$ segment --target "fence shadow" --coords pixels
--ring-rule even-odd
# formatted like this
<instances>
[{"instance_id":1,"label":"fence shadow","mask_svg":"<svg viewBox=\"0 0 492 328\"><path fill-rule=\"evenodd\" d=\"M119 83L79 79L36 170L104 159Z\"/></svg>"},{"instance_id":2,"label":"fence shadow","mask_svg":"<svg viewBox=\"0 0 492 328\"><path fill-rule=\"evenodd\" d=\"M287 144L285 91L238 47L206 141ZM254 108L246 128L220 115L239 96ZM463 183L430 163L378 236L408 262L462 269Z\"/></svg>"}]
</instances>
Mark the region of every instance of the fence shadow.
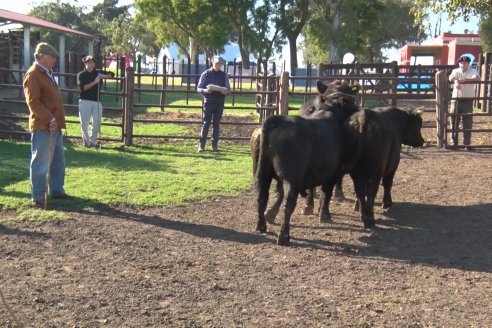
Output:
<instances>
[{"instance_id":1,"label":"fence shadow","mask_svg":"<svg viewBox=\"0 0 492 328\"><path fill-rule=\"evenodd\" d=\"M253 232L249 233L241 232L231 229L219 226L208 224L186 222L181 220L162 216L144 214L134 210L128 210L117 208L89 199L77 198L76 205L70 205L64 201L52 204L50 209L68 212L74 212L82 214L102 216L101 218L126 220L170 230L178 231L184 233L200 238L208 238L225 241L230 241L245 244L256 244L271 243L272 239L265 235L261 235Z\"/></svg>"}]
</instances>

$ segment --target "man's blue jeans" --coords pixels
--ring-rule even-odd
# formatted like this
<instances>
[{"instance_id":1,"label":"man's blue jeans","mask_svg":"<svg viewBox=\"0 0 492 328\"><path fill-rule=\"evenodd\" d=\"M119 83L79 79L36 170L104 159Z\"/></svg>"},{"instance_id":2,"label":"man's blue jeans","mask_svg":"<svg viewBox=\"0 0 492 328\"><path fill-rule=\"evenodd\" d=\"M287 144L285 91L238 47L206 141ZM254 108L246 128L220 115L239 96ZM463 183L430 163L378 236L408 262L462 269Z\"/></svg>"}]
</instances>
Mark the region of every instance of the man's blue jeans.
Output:
<instances>
[{"instance_id":1,"label":"man's blue jeans","mask_svg":"<svg viewBox=\"0 0 492 328\"><path fill-rule=\"evenodd\" d=\"M209 130L211 123L213 124L213 131L211 140L213 149L215 149L218 147L218 143L220 130L220 124L223 113L224 108L224 104L208 103L204 103L202 114L202 125L200 133L200 147L204 148L206 143Z\"/></svg>"},{"instance_id":2,"label":"man's blue jeans","mask_svg":"<svg viewBox=\"0 0 492 328\"><path fill-rule=\"evenodd\" d=\"M30 167L31 193L32 200L42 200L45 198L46 184L46 176L49 164L49 157L51 154L52 158L50 173L49 188L51 196L56 196L64 194L65 162L63 140L61 130L53 132L52 140L50 145L50 131L35 132L31 133L31 152Z\"/></svg>"}]
</instances>

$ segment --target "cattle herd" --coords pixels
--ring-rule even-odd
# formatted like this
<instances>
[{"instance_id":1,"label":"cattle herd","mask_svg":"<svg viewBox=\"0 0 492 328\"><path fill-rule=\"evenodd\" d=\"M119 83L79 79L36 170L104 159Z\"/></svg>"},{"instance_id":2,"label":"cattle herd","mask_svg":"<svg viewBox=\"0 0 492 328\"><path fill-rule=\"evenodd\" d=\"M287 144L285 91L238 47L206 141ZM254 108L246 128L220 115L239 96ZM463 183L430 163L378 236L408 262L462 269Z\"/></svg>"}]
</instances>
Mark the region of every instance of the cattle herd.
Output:
<instances>
[{"instance_id":1,"label":"cattle herd","mask_svg":"<svg viewBox=\"0 0 492 328\"><path fill-rule=\"evenodd\" d=\"M288 245L290 241L290 219L296 205L299 194L308 199L303 213L312 214L314 188L321 186L319 213L320 222L325 223L331 220L329 206L334 187L337 186L335 195L342 195L341 182L344 175L349 174L353 181L356 198L354 209L360 211L360 218L365 228L375 227L373 205L381 180L384 190L382 207L388 211L392 205L391 189L394 176L399 164L402 144L415 147L422 146L424 142L421 132L422 120L420 111L408 110L392 107L361 109L356 105L356 95L359 90L358 85L351 85L341 81L335 81L327 85L318 80L317 84L318 95L301 106L298 116L274 116L267 119L262 126L253 133L251 141L254 181L256 193L257 219L256 230L262 233L267 231L267 221L273 223L285 198L283 219L277 241L278 245ZM276 180L277 199L267 212L270 186L273 180Z\"/></svg>"}]
</instances>

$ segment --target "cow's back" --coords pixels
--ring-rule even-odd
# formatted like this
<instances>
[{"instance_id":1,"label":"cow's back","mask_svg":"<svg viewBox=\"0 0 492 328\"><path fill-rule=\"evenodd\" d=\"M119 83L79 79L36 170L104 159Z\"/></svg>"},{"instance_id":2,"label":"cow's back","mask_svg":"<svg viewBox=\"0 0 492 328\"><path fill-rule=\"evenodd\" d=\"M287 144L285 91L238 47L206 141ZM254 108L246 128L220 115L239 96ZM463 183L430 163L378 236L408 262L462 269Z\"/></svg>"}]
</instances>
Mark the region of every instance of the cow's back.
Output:
<instances>
[{"instance_id":1,"label":"cow's back","mask_svg":"<svg viewBox=\"0 0 492 328\"><path fill-rule=\"evenodd\" d=\"M385 170L390 166L398 165L399 161L399 155L401 142L398 134L390 119L385 111L369 109L365 109L352 116L345 126L344 137L345 160L348 164L349 169L355 165L358 170L363 170L366 174L377 173L383 175Z\"/></svg>"},{"instance_id":2,"label":"cow's back","mask_svg":"<svg viewBox=\"0 0 492 328\"><path fill-rule=\"evenodd\" d=\"M342 142L341 129L338 123L330 118L319 119L280 116L269 118L265 123L262 130L262 139L261 151L267 152L273 164L276 174L283 179L290 180L294 183L299 183L302 188L310 188L318 185L327 178L332 176L340 169L341 163Z\"/></svg>"},{"instance_id":3,"label":"cow's back","mask_svg":"<svg viewBox=\"0 0 492 328\"><path fill-rule=\"evenodd\" d=\"M344 127L344 149L349 149L345 156L345 160L352 163L356 162L367 171L375 172L375 170L383 175L385 172L395 170L399 166L401 146L404 142L404 137L408 132L409 122L412 118L410 114L403 110L392 107L386 107L382 108L365 109L352 115L349 121L347 121Z\"/></svg>"}]
</instances>

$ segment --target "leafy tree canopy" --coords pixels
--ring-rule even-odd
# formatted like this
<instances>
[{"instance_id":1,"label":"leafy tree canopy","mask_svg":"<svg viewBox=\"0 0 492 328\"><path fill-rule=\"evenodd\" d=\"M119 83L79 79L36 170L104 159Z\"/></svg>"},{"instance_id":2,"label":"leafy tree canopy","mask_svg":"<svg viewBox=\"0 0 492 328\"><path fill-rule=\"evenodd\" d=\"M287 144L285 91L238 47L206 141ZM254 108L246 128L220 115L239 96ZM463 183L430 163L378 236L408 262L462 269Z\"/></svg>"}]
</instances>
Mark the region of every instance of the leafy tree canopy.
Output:
<instances>
[{"instance_id":1,"label":"leafy tree canopy","mask_svg":"<svg viewBox=\"0 0 492 328\"><path fill-rule=\"evenodd\" d=\"M58 0L53 2L48 2L42 5L33 8L29 11L29 15L39 18L73 29L88 33L92 32L87 22L87 18L83 11L83 7L78 7L68 3L62 3ZM59 42L59 32L55 32L47 29L41 29L41 40L57 46ZM68 36L66 39L66 46L68 50L74 45L78 37L74 36Z\"/></svg>"},{"instance_id":2,"label":"leafy tree canopy","mask_svg":"<svg viewBox=\"0 0 492 328\"><path fill-rule=\"evenodd\" d=\"M488 51L492 50L492 0L426 0L415 0L412 10L415 14L417 19L421 17L429 10L435 13L445 12L453 23L457 18L461 18L466 22L473 16L480 16L479 31L481 38L483 50Z\"/></svg>"},{"instance_id":3,"label":"leafy tree canopy","mask_svg":"<svg viewBox=\"0 0 492 328\"><path fill-rule=\"evenodd\" d=\"M156 33L158 43L163 46L168 45L173 42L177 44L180 49L181 53L186 55L192 61L198 61L198 52L203 51L210 53L215 50L223 47L229 39L231 26L227 18L222 0L206 0L202 1L186 0L136 0L136 6L140 13L147 21L149 25Z\"/></svg>"},{"instance_id":4,"label":"leafy tree canopy","mask_svg":"<svg viewBox=\"0 0 492 328\"><path fill-rule=\"evenodd\" d=\"M446 13L450 20L453 22L460 17L466 22L472 16L480 15L483 16L489 16L492 12L492 1L488 0L415 0L412 10L415 14L417 19L422 19L429 9L435 13L443 12Z\"/></svg>"},{"instance_id":5,"label":"leafy tree canopy","mask_svg":"<svg viewBox=\"0 0 492 328\"><path fill-rule=\"evenodd\" d=\"M340 53L350 52L355 54L360 62L382 61L386 60L383 55L382 49L398 48L409 42L418 43L423 41L427 37L421 24L415 24L416 18L410 11L412 6L410 1L400 0L377 0L373 1L357 0L346 0L339 3L339 6L335 8L332 3L328 8L319 4L313 8L312 16L304 31L305 41L305 59L314 63L326 63L327 44L332 42ZM339 25L330 24L334 9L338 10Z\"/></svg>"}]
</instances>

